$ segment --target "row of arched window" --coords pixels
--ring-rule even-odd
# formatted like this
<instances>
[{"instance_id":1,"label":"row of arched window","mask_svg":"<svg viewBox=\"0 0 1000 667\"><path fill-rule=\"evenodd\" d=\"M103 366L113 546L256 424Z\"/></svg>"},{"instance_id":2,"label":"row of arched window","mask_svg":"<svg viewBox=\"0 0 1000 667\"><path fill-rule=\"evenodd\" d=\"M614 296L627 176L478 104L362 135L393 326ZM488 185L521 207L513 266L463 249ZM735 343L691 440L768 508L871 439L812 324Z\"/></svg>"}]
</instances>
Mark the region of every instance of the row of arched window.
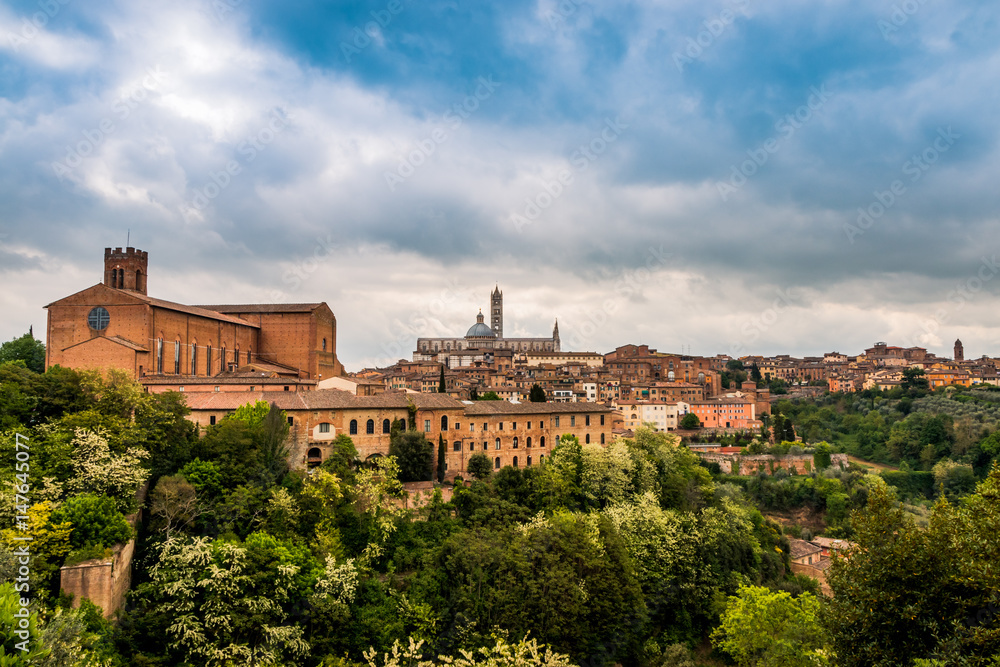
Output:
<instances>
[{"instance_id":1,"label":"row of arched window","mask_svg":"<svg viewBox=\"0 0 1000 667\"><path fill-rule=\"evenodd\" d=\"M515 468L519 468L519 461L517 455L512 458L511 466ZM496 457L494 461L494 465L495 469L501 469L501 457ZM532 457L527 455L526 460L526 466L530 467L532 464ZM544 455L539 455L539 464L544 463Z\"/></svg>"},{"instance_id":2,"label":"row of arched window","mask_svg":"<svg viewBox=\"0 0 1000 667\"><path fill-rule=\"evenodd\" d=\"M197 341L186 345L178 339L173 342L173 374L180 375L182 371L181 361L183 347L189 347L189 375L199 375L199 358ZM155 351L156 355L155 363L156 373L160 374L164 373L164 339L160 336L156 341ZM205 348L205 360L204 375L213 376L213 347L209 343ZM232 363L238 366L245 359L246 364L252 363L252 351L247 349L244 358L238 346L233 352ZM223 346L219 349L221 362L219 372L225 372L227 368L227 348Z\"/></svg>"},{"instance_id":3,"label":"row of arched window","mask_svg":"<svg viewBox=\"0 0 1000 667\"><path fill-rule=\"evenodd\" d=\"M374 419L368 419L365 426L365 434L372 435L376 433L376 423ZM389 419L382 419L381 430L382 434L390 434L393 422ZM349 424L349 431L350 435L358 435L359 421L353 418ZM400 419L397 423L401 431L406 429L406 420Z\"/></svg>"}]
</instances>

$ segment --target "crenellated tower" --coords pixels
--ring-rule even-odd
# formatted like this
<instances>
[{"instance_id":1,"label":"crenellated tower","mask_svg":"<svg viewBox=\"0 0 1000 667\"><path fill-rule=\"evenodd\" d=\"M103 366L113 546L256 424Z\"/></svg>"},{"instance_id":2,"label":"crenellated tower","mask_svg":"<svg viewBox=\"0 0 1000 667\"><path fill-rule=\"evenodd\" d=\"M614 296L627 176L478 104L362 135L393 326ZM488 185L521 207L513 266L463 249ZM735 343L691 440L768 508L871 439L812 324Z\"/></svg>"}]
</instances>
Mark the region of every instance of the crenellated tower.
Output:
<instances>
[{"instance_id":1,"label":"crenellated tower","mask_svg":"<svg viewBox=\"0 0 1000 667\"><path fill-rule=\"evenodd\" d=\"M133 291L147 295L147 279L148 253L131 247L125 248L124 253L121 247L112 250L109 246L105 250L104 265L104 284L113 288Z\"/></svg>"}]
</instances>

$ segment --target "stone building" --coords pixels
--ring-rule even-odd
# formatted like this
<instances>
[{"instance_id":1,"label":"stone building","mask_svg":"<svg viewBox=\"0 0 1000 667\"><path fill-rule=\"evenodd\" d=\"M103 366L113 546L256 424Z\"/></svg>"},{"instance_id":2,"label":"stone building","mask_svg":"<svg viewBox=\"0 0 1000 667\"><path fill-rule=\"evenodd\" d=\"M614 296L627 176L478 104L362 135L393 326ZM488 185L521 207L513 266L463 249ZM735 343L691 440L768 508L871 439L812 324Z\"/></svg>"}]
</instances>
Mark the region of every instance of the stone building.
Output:
<instances>
[{"instance_id":1,"label":"stone building","mask_svg":"<svg viewBox=\"0 0 1000 667\"><path fill-rule=\"evenodd\" d=\"M130 372L136 379L170 377L211 378L256 364L261 365L260 372L315 381L345 373L336 356L336 318L326 303L188 306L148 296L148 253L132 248L105 248L103 282L48 304L46 364L85 369L118 368Z\"/></svg>"}]
</instances>

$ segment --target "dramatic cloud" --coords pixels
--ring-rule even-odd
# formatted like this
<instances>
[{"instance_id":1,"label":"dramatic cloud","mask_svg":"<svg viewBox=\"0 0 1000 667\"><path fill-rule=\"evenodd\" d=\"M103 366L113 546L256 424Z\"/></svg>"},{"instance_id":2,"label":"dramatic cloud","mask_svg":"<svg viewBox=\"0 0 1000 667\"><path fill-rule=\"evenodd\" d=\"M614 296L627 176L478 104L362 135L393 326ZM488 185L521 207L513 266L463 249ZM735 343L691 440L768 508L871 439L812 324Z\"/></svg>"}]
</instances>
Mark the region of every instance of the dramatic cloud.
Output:
<instances>
[{"instance_id":1,"label":"dramatic cloud","mask_svg":"<svg viewBox=\"0 0 1000 667\"><path fill-rule=\"evenodd\" d=\"M330 4L189 0L174 2L0 2L0 134L0 338L44 330L44 304L99 281L103 248L131 243L150 252L150 291L182 302L327 300L339 318L339 353L350 369L409 356L416 336L464 333L496 282L504 289L508 331L545 336L558 316L565 347L603 351L630 341L694 354L855 352L877 340L924 345L943 355L958 336L972 355L997 354L998 169L996 80L1000 74L1000 29L990 4L910 2L589 2L577 0L488 3L399 0Z\"/></svg>"}]
</instances>

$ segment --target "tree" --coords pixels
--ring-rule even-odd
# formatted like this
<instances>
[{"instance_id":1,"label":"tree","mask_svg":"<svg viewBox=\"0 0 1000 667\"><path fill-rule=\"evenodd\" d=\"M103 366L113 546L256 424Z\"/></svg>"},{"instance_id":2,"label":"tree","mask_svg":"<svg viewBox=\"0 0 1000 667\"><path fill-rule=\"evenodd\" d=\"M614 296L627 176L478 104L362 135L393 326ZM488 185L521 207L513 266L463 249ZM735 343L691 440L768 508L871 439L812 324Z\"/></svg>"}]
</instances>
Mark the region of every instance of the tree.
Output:
<instances>
[{"instance_id":1,"label":"tree","mask_svg":"<svg viewBox=\"0 0 1000 667\"><path fill-rule=\"evenodd\" d=\"M735 359L727 361L726 368L731 371L739 371L744 370L744 365L742 361L738 359Z\"/></svg>"},{"instance_id":2,"label":"tree","mask_svg":"<svg viewBox=\"0 0 1000 667\"><path fill-rule=\"evenodd\" d=\"M431 442L427 440L425 434L414 429L399 434L394 438L390 438L389 455L396 458L399 465L400 474L399 479L403 482L430 481L432 478L433 446Z\"/></svg>"},{"instance_id":3,"label":"tree","mask_svg":"<svg viewBox=\"0 0 1000 667\"><path fill-rule=\"evenodd\" d=\"M136 490L147 479L149 472L144 463L148 457L146 450L136 447L131 447L123 453L111 454L106 431L96 432L77 429L72 443L74 448L73 463L74 474L66 483L66 489L71 492L82 492L87 491L112 497L120 511L129 512L134 508Z\"/></svg>"},{"instance_id":4,"label":"tree","mask_svg":"<svg viewBox=\"0 0 1000 667\"><path fill-rule=\"evenodd\" d=\"M462 651L461 657L440 656L436 659L425 659L426 654L434 655L423 648L424 639L415 641L411 636L405 646L395 641L390 651L380 655L373 650L366 651L364 656L368 667L442 667L446 666L463 667L575 667L575 663L566 655L553 652L549 647L539 644L537 640L525 638L512 645L505 637L496 637L494 643L470 652Z\"/></svg>"},{"instance_id":5,"label":"tree","mask_svg":"<svg viewBox=\"0 0 1000 667\"><path fill-rule=\"evenodd\" d=\"M493 469L493 465L488 456L480 452L470 456L466 465L468 471L476 480L486 480L492 473Z\"/></svg>"},{"instance_id":6,"label":"tree","mask_svg":"<svg viewBox=\"0 0 1000 667\"><path fill-rule=\"evenodd\" d=\"M681 429L697 429L702 427L700 421L695 413L690 412L685 414L679 425Z\"/></svg>"},{"instance_id":7,"label":"tree","mask_svg":"<svg viewBox=\"0 0 1000 667\"><path fill-rule=\"evenodd\" d=\"M281 410L272 402L266 415L258 430L257 447L262 475L262 482L264 486L275 482L285 475L289 468L288 460L289 450L286 442L290 427L285 412Z\"/></svg>"},{"instance_id":8,"label":"tree","mask_svg":"<svg viewBox=\"0 0 1000 667\"><path fill-rule=\"evenodd\" d=\"M831 448L829 444L825 442L818 443L814 450L813 459L814 469L818 471L828 468L831 464Z\"/></svg>"},{"instance_id":9,"label":"tree","mask_svg":"<svg viewBox=\"0 0 1000 667\"><path fill-rule=\"evenodd\" d=\"M178 476L160 477L151 494L150 512L160 523L168 540L175 530L182 530L192 523L200 514L197 496L194 486L183 477Z\"/></svg>"},{"instance_id":10,"label":"tree","mask_svg":"<svg viewBox=\"0 0 1000 667\"><path fill-rule=\"evenodd\" d=\"M529 401L531 402L542 403L547 402L546 394L543 388L536 383L532 385L529 394Z\"/></svg>"},{"instance_id":11,"label":"tree","mask_svg":"<svg viewBox=\"0 0 1000 667\"><path fill-rule=\"evenodd\" d=\"M733 657L741 667L804 667L828 663L827 659L822 649L824 645L824 631L819 619L820 601L814 596L805 592L795 599L786 591L774 592L765 587L743 586L731 597L718 627L712 633L713 644Z\"/></svg>"},{"instance_id":12,"label":"tree","mask_svg":"<svg viewBox=\"0 0 1000 667\"><path fill-rule=\"evenodd\" d=\"M439 434L437 471L437 478L439 483L443 483L444 481L446 469L446 445L443 434Z\"/></svg>"},{"instance_id":13,"label":"tree","mask_svg":"<svg viewBox=\"0 0 1000 667\"><path fill-rule=\"evenodd\" d=\"M477 397L477 400L484 401L495 401L504 400L494 391L489 391Z\"/></svg>"},{"instance_id":14,"label":"tree","mask_svg":"<svg viewBox=\"0 0 1000 667\"><path fill-rule=\"evenodd\" d=\"M479 396L477 388L474 386L469 389L469 401L475 401L479 400Z\"/></svg>"},{"instance_id":15,"label":"tree","mask_svg":"<svg viewBox=\"0 0 1000 667\"><path fill-rule=\"evenodd\" d=\"M759 368L755 362L751 365L750 374L750 379L756 383L758 387L762 387L763 383L763 377Z\"/></svg>"},{"instance_id":16,"label":"tree","mask_svg":"<svg viewBox=\"0 0 1000 667\"><path fill-rule=\"evenodd\" d=\"M30 332L20 337L4 343L0 347L0 364L12 361L23 361L29 370L40 374L45 372L45 347L43 343L35 339Z\"/></svg>"},{"instance_id":17,"label":"tree","mask_svg":"<svg viewBox=\"0 0 1000 667\"><path fill-rule=\"evenodd\" d=\"M16 667L35 665L50 654L49 650L42 648L40 640L38 612L28 612L26 617L20 619L19 614L27 611L27 607L21 607L20 601L23 593L17 592L13 582L0 583L0 665Z\"/></svg>"},{"instance_id":18,"label":"tree","mask_svg":"<svg viewBox=\"0 0 1000 667\"><path fill-rule=\"evenodd\" d=\"M132 536L132 530L124 516L117 508L113 498L91 494L85 494L69 498L52 513L52 523L66 522L71 524L70 544L77 549L83 549L89 547L103 547L108 548L127 542Z\"/></svg>"},{"instance_id":19,"label":"tree","mask_svg":"<svg viewBox=\"0 0 1000 667\"><path fill-rule=\"evenodd\" d=\"M442 364L440 368L440 376L439 380L438 393L442 394L447 393L445 378L444 365Z\"/></svg>"},{"instance_id":20,"label":"tree","mask_svg":"<svg viewBox=\"0 0 1000 667\"><path fill-rule=\"evenodd\" d=\"M831 647L844 667L911 665L916 660L935 658L946 664L986 665L1000 650L1000 619L994 609L1000 581L995 565L1000 559L1000 545L995 536L1000 530L1000 467L994 467L987 479L957 507L941 498L933 508L926 528L920 528L898 502L891 487L878 477L870 476L867 507L851 513L854 546L846 557L835 559L826 576L834 594L824 609L824 623L830 633Z\"/></svg>"},{"instance_id":21,"label":"tree","mask_svg":"<svg viewBox=\"0 0 1000 667\"><path fill-rule=\"evenodd\" d=\"M925 376L925 372L922 368L910 367L903 370L902 377L899 387L906 393L912 395L916 395L926 393L929 388L929 382Z\"/></svg>"}]
</instances>

